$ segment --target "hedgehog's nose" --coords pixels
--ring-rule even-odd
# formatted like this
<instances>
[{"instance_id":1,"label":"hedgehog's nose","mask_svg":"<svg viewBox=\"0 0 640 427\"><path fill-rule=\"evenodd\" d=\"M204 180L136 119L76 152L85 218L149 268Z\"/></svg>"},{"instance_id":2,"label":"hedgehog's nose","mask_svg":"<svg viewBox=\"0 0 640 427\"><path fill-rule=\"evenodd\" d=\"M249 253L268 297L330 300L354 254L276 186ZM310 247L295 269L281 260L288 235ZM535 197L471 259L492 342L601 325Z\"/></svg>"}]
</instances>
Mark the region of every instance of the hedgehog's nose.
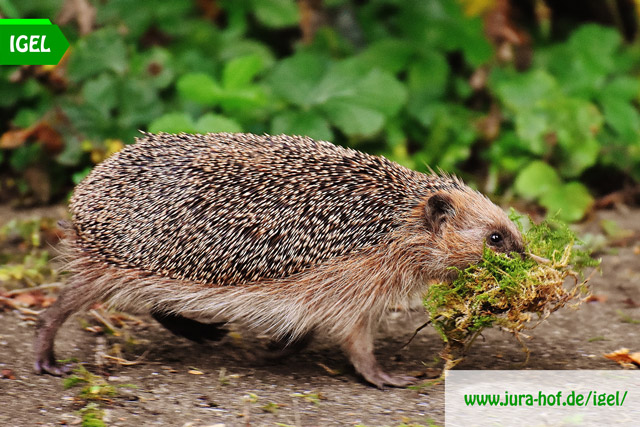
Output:
<instances>
[{"instance_id":1,"label":"hedgehog's nose","mask_svg":"<svg viewBox=\"0 0 640 427\"><path fill-rule=\"evenodd\" d=\"M524 246L520 243L519 242L515 242L512 246L511 250L508 252L511 254L515 253L519 255L524 260L526 256L525 249L524 251Z\"/></svg>"},{"instance_id":2,"label":"hedgehog's nose","mask_svg":"<svg viewBox=\"0 0 640 427\"><path fill-rule=\"evenodd\" d=\"M517 252L520 256L523 261L526 257L526 254L523 246L522 245L518 245L517 247L516 254Z\"/></svg>"}]
</instances>

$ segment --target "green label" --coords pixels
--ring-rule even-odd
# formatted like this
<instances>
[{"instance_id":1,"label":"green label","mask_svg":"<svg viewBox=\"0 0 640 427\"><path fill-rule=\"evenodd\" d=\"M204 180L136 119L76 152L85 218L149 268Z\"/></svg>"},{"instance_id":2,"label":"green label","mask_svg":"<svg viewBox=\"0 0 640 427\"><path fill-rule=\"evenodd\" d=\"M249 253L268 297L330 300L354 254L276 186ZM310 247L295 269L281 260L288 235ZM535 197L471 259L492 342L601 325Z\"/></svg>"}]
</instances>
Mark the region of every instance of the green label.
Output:
<instances>
[{"instance_id":1,"label":"green label","mask_svg":"<svg viewBox=\"0 0 640 427\"><path fill-rule=\"evenodd\" d=\"M57 25L52 25L48 19L0 19L0 65L57 65L69 46L69 43Z\"/></svg>"}]
</instances>

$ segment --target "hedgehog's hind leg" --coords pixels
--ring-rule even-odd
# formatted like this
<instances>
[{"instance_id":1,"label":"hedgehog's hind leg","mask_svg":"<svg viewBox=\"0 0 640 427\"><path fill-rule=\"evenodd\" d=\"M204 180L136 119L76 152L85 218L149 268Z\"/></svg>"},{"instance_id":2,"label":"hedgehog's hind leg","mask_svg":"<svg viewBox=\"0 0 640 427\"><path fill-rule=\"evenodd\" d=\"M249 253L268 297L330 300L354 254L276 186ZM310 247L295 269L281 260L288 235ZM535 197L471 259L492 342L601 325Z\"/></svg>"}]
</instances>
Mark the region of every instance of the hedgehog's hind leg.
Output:
<instances>
[{"instance_id":1,"label":"hedgehog's hind leg","mask_svg":"<svg viewBox=\"0 0 640 427\"><path fill-rule=\"evenodd\" d=\"M386 385L398 387L405 387L417 381L415 377L403 375L396 375L385 373L378 363L375 357L374 352L373 328L371 322L363 321L351 330L343 341L342 347L348 356L355 369L365 380L381 389Z\"/></svg>"},{"instance_id":2,"label":"hedgehog's hind leg","mask_svg":"<svg viewBox=\"0 0 640 427\"><path fill-rule=\"evenodd\" d=\"M39 374L46 373L58 376L65 374L70 370L70 366L61 366L57 364L54 353L54 342L57 331L69 316L84 307L97 300L97 296L92 290L90 282L76 278L62 290L56 302L40 315L37 324L36 338L34 346L35 360L34 366L35 372Z\"/></svg>"},{"instance_id":3,"label":"hedgehog's hind leg","mask_svg":"<svg viewBox=\"0 0 640 427\"><path fill-rule=\"evenodd\" d=\"M174 334L198 343L202 343L206 340L213 341L219 341L228 333L227 329L222 327L225 323L224 322L216 323L204 323L182 316L178 314L165 311L161 309L152 309L150 313L155 320Z\"/></svg>"}]
</instances>

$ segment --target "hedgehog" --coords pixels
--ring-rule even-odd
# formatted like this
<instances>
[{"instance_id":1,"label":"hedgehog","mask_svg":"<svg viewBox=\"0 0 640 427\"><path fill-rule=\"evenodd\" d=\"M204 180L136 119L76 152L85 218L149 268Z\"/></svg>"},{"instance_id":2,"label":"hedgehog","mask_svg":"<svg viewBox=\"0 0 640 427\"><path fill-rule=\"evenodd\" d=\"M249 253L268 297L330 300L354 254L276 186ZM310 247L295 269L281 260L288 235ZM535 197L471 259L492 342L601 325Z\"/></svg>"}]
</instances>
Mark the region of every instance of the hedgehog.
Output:
<instances>
[{"instance_id":1,"label":"hedgehog","mask_svg":"<svg viewBox=\"0 0 640 427\"><path fill-rule=\"evenodd\" d=\"M98 165L76 188L70 202L71 222L66 225L63 254L67 259L68 280L56 302L39 317L35 343L35 371L62 376L70 368L55 363L54 342L57 330L70 315L100 300L123 310L147 311L170 331L196 341L224 337L223 323L238 322L271 335L282 348L302 346L315 334L323 334L342 348L357 372L374 386L406 386L416 381L413 377L385 372L374 357L374 333L387 308L406 305L413 298L424 295L430 284L454 280L457 270L479 261L485 247L504 253L523 253L522 235L501 208L454 176L443 173L419 173L387 159L306 137L222 133L204 134L146 134Z\"/></svg>"}]
</instances>

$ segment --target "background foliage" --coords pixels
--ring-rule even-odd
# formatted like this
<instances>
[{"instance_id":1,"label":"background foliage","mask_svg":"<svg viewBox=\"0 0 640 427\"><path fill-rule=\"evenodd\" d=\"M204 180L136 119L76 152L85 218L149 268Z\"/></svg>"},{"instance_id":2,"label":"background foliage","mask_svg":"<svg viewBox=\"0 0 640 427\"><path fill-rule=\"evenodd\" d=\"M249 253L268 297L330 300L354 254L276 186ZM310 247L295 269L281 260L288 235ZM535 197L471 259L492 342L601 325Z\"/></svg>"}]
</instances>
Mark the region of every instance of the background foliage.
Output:
<instances>
[{"instance_id":1,"label":"background foliage","mask_svg":"<svg viewBox=\"0 0 640 427\"><path fill-rule=\"evenodd\" d=\"M499 29L488 19L501 2L486 0L375 0L369 1L327 0L322 3L325 22L304 42L299 27L305 32L310 11L292 0L105 1L65 2L61 0L1 0L0 12L7 17L66 19L62 29L72 46L59 66L0 68L0 157L2 196L28 203L48 202L64 196L95 164L139 136L138 130L177 132L237 132L302 134L383 155L417 170L428 171L428 165L457 173L484 191L507 198L518 196L570 221L579 221L592 206L595 197L640 181L640 50L637 44L626 42L618 29L593 23L572 23L561 32L549 31L549 18L536 16L516 26L509 20ZM531 53L524 65L504 52L505 47ZM521 34L510 45L494 35L508 30ZM85 4L85 10L70 10L70 3Z\"/></svg>"}]
</instances>

